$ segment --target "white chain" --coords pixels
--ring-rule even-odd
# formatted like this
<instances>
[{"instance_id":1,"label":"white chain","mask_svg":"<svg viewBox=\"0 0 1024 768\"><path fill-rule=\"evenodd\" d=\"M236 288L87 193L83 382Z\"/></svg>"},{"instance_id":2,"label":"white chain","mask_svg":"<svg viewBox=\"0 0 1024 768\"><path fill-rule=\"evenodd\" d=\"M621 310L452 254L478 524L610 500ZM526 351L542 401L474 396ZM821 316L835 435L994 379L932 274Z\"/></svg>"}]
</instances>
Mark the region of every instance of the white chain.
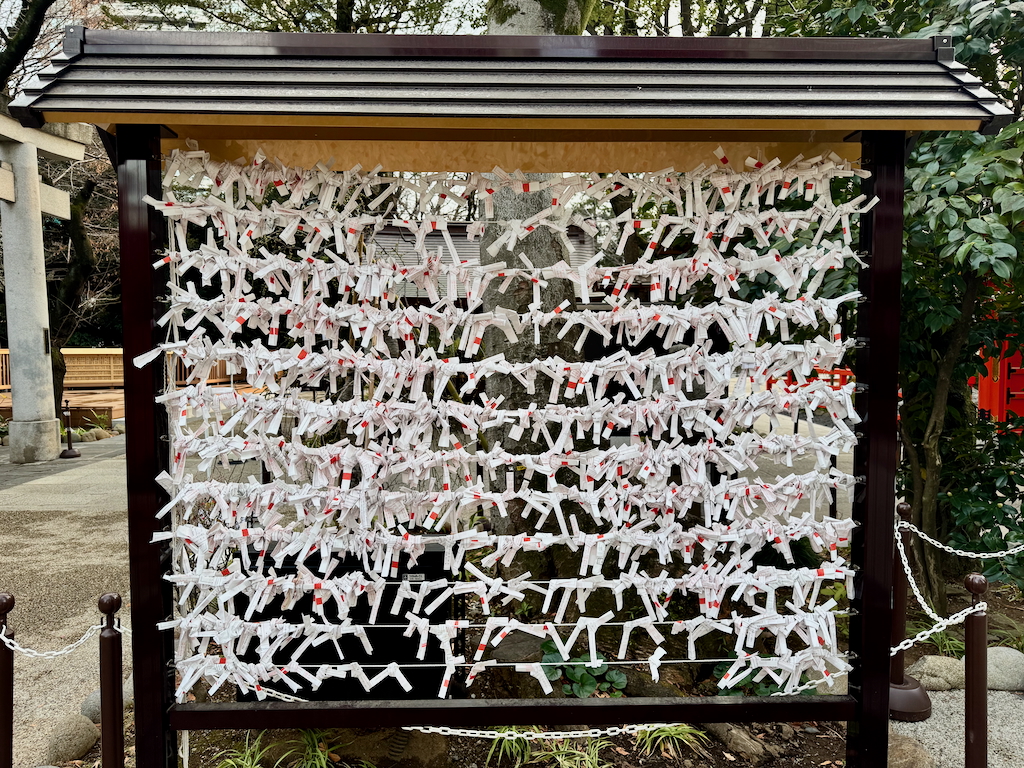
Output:
<instances>
[{"instance_id":1,"label":"white chain","mask_svg":"<svg viewBox=\"0 0 1024 768\"><path fill-rule=\"evenodd\" d=\"M61 649L57 650L41 652L22 646L13 638L7 636L5 632L0 632L0 640L10 649L21 653L29 657L51 659L66 655L71 653L86 642L97 632L102 629L102 625L94 625L88 629L80 639Z\"/></svg>"},{"instance_id":2,"label":"white chain","mask_svg":"<svg viewBox=\"0 0 1024 768\"><path fill-rule=\"evenodd\" d=\"M899 520L896 526L898 532L901 528L912 532L931 545L948 553L963 557L975 559L995 559L1017 554L1024 552L1024 543L1008 550L1000 552L974 552L956 549L940 542L932 538L908 521Z\"/></svg>"},{"instance_id":3,"label":"white chain","mask_svg":"<svg viewBox=\"0 0 1024 768\"><path fill-rule=\"evenodd\" d=\"M983 601L962 610L946 619L940 619L935 626L920 632L914 637L905 640L891 649L890 657L901 651L907 650L917 643L954 625L962 623L970 614L987 610L987 603Z\"/></svg>"},{"instance_id":4,"label":"white chain","mask_svg":"<svg viewBox=\"0 0 1024 768\"><path fill-rule=\"evenodd\" d=\"M673 726L677 723L652 723L648 724L631 724L620 727L594 728L576 731L521 731L515 730L499 731L480 729L471 729L453 728L446 726L403 726L403 730L415 731L453 736L512 741L522 739L526 741L596 738L626 734L635 734Z\"/></svg>"},{"instance_id":5,"label":"white chain","mask_svg":"<svg viewBox=\"0 0 1024 768\"><path fill-rule=\"evenodd\" d=\"M962 623L970 614L987 610L987 602L980 602L944 619L932 610L924 598L914 578L900 530L905 529L914 532L930 543L953 554L980 558L1001 556L1001 554L963 552L941 544L932 539L908 522L897 520L895 531L895 543L909 584L919 604L926 614L936 623L930 628L919 632L915 637L906 639L891 649L891 657L917 643L954 625ZM1012 550L1004 554L1013 554Z\"/></svg>"},{"instance_id":6,"label":"white chain","mask_svg":"<svg viewBox=\"0 0 1024 768\"><path fill-rule=\"evenodd\" d=\"M895 542L908 582L911 587L916 599L924 612L935 622L940 623L945 620L931 609L921 592L914 578L912 571L900 532L900 525L897 524L895 532Z\"/></svg>"},{"instance_id":7,"label":"white chain","mask_svg":"<svg viewBox=\"0 0 1024 768\"><path fill-rule=\"evenodd\" d=\"M93 625L87 629L81 638L59 650L46 651L42 652L23 646L14 639L6 634L6 630L0 628L0 641L10 649L32 658L51 659L70 654L86 642L99 631L103 629L103 625ZM130 630L122 626L119 622L115 622L113 628L118 632L130 634Z\"/></svg>"}]
</instances>

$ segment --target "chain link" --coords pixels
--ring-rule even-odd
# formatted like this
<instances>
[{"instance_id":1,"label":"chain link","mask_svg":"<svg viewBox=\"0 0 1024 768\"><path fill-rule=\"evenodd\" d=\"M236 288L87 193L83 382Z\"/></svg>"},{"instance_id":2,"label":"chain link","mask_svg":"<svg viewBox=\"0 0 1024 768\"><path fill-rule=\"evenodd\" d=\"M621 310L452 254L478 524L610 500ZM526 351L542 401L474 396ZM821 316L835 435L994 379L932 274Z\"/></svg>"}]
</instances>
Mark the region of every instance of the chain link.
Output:
<instances>
[{"instance_id":1,"label":"chain link","mask_svg":"<svg viewBox=\"0 0 1024 768\"><path fill-rule=\"evenodd\" d=\"M900 557L905 574L917 601L923 610L934 622L940 623L945 620L935 612L932 609L925 599L918 586L912 572L904 545L902 536L899 531L900 527L898 523L895 532L895 541L898 553Z\"/></svg>"},{"instance_id":2,"label":"chain link","mask_svg":"<svg viewBox=\"0 0 1024 768\"><path fill-rule=\"evenodd\" d=\"M907 650L917 643L954 625L962 623L970 614L987 610L987 602L980 602L950 616L946 619L940 619L935 626L920 632L914 637L905 640L891 649L890 657L901 651Z\"/></svg>"},{"instance_id":3,"label":"chain link","mask_svg":"<svg viewBox=\"0 0 1024 768\"><path fill-rule=\"evenodd\" d=\"M104 628L103 625L93 625L86 630L82 637L62 649L42 652L23 646L12 637L7 636L5 629L0 628L0 641L10 649L31 658L52 659L72 653L86 642L93 636ZM113 627L116 631L124 635L130 635L131 631L122 625L119 620L115 620Z\"/></svg>"},{"instance_id":4,"label":"chain link","mask_svg":"<svg viewBox=\"0 0 1024 768\"><path fill-rule=\"evenodd\" d=\"M896 525L897 533L901 529L908 530L933 546L948 553L963 557L974 559L995 559L1017 554L1024 552L1024 543L1008 550L1000 552L974 552L956 549L932 538L908 521L899 520Z\"/></svg>"},{"instance_id":5,"label":"chain link","mask_svg":"<svg viewBox=\"0 0 1024 768\"><path fill-rule=\"evenodd\" d=\"M8 637L4 631L0 631L0 641L10 649L21 653L28 657L35 658L52 659L69 654L85 643L94 635L103 628L102 625L95 625L87 629L82 637L76 641L61 649L57 650L41 652L21 645L12 637Z\"/></svg>"},{"instance_id":6,"label":"chain link","mask_svg":"<svg viewBox=\"0 0 1024 768\"><path fill-rule=\"evenodd\" d=\"M627 734L632 735L678 725L677 723L651 723L649 724L632 724L621 726L612 726L604 728L593 728L576 731L522 731L512 730L502 731L456 728L445 726L403 726L403 730L463 737L510 741L521 739L528 741L597 738Z\"/></svg>"}]
</instances>

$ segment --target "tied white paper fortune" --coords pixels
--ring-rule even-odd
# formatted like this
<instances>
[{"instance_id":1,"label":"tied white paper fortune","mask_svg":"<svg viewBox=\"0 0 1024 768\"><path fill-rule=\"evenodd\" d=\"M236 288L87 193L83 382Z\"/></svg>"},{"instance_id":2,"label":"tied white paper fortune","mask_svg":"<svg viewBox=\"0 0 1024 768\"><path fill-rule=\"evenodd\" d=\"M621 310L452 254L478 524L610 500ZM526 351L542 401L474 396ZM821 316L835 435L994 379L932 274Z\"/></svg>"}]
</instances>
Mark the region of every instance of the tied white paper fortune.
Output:
<instances>
[{"instance_id":1,"label":"tied white paper fortune","mask_svg":"<svg viewBox=\"0 0 1024 768\"><path fill-rule=\"evenodd\" d=\"M854 524L826 513L836 493L852 493L855 479L833 468L832 459L855 445L853 384L834 385L816 373L840 367L849 346L839 321L857 295L819 296L830 270L863 263L851 245L851 217L872 208L863 195L837 204L831 197L832 180L868 175L836 156L765 161L750 158L736 171L722 150L714 162L687 172L555 175L541 182L496 168L491 174L382 175L376 170L290 169L259 154L249 163L218 163L194 148L167 159L163 200L145 199L167 217L171 246L154 267L168 268L167 343L135 363L177 359L187 380L159 397L169 413L172 464L160 479L169 493L170 529L154 538L171 544L178 613L161 627L175 630L180 702L200 678L257 696L314 694L329 679L350 679L368 692L388 679L408 693L415 689L405 673L418 662L437 669L438 697L500 664L532 676L549 692L544 666L491 655L512 632L551 641L564 659L584 652L646 667L656 681L663 665L699 661L698 642L708 634L730 635L737 659L719 685L728 688L748 671L793 692L806 672L848 668L836 640L836 602L821 590L839 582L853 595L853 571L842 556ZM569 340L576 356L507 361L500 347L543 334ZM497 191L550 195L550 205L526 220L495 220ZM564 253L549 266L535 267L522 251L537 232L555 237ZM555 553L574 571L550 579L521 568L524 554ZM602 207L621 194L631 197L630 209L601 223L579 214L581 200ZM482 238L487 227L498 232L485 250L492 264L460 257L454 237ZM485 293L502 295L521 284L532 298L525 310L485 309ZM271 479L223 479L230 460L265 467ZM515 382L529 402L515 407L487 387L498 379ZM635 234L646 243L636 263L605 267L604 255L621 256ZM497 534L476 524L488 515L509 518L521 533ZM206 384L216 368L245 379L241 391ZM405 251L389 251L376 241L389 227L404 234ZM816 567L799 566L793 549L802 541L822 558ZM566 285L577 300L545 305L546 288ZM389 656L388 630L409 639L410 654ZM441 566L411 582L428 550L440 553ZM594 616L587 603L599 593L612 597L615 609ZM755 554L774 549L788 568L755 565ZM474 197L488 219L458 226ZM530 599L542 618L516 619L511 609ZM452 620L446 610L454 598L470 606L467 619ZM596 254L580 262L578 233L593 239ZM761 273L770 275L770 288L740 299ZM789 471L801 455L814 458L811 471ZM326 399L309 398L308 387L327 391ZM711 303L691 303L702 286ZM806 435L789 426L804 416Z\"/></svg>"}]
</instances>

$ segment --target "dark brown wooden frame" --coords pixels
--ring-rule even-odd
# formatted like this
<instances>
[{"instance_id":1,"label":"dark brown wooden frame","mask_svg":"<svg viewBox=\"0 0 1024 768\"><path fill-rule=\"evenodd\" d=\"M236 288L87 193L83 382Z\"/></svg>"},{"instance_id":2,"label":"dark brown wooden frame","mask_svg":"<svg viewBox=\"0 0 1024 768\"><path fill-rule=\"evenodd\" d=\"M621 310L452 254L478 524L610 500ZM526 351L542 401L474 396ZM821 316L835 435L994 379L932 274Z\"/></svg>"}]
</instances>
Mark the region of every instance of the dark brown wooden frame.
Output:
<instances>
[{"instance_id":1,"label":"dark brown wooden frame","mask_svg":"<svg viewBox=\"0 0 1024 768\"><path fill-rule=\"evenodd\" d=\"M159 365L139 369L125 365L126 415L132 428L128 434L129 543L131 567L137 761L141 766L170 768L176 764L173 731L191 729L377 726L386 715L388 725L476 726L502 724L601 725L648 721L725 722L822 720L848 721L847 764L850 768L885 768L887 762L894 491L896 465L896 430L899 305L903 228L904 131L877 131L861 136L864 162L873 174L865 192L879 196L879 204L862 220L862 247L869 255L869 269L862 270L860 287L866 298L858 315L858 336L867 343L858 353L856 376L864 391L856 398L864 436L854 455L855 473L863 476L852 511L859 524L852 539L852 562L858 570L849 645L855 661L848 695L783 698L736 697L602 700L548 699L499 702L488 700L365 701L297 704L279 702L174 705L171 633L157 631L156 624L170 617L173 603L169 587L162 578L167 568L167 552L150 541L160 526L155 515L166 497L153 478L166 466L166 413L153 401L163 382ZM160 289L151 264L163 242L164 222L142 199L145 194L160 197L160 125L119 125L107 142L118 166L125 357L130 360L159 344Z\"/></svg>"}]
</instances>

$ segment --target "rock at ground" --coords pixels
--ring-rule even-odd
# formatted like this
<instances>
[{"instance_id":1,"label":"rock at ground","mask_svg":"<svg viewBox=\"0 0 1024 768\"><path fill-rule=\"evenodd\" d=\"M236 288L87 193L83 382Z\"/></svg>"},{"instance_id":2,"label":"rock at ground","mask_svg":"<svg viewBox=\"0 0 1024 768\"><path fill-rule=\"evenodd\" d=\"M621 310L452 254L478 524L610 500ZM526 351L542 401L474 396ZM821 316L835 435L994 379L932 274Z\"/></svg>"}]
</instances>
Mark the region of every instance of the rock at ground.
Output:
<instances>
[{"instance_id":1,"label":"rock at ground","mask_svg":"<svg viewBox=\"0 0 1024 768\"><path fill-rule=\"evenodd\" d=\"M336 733L332 743L342 745L337 750L344 760L354 763L364 760L375 765L393 765L398 763L409 768L449 768L449 739L444 735L404 731L397 729L380 729L368 733L341 730Z\"/></svg>"},{"instance_id":2,"label":"rock at ground","mask_svg":"<svg viewBox=\"0 0 1024 768\"><path fill-rule=\"evenodd\" d=\"M795 730L789 725L785 723L780 723L778 727L780 735L783 739L789 741L796 737Z\"/></svg>"},{"instance_id":3,"label":"rock at ground","mask_svg":"<svg viewBox=\"0 0 1024 768\"><path fill-rule=\"evenodd\" d=\"M537 662L541 661L543 654L541 650L543 639L521 632L517 632L504 638L493 651L494 658L504 662Z\"/></svg>"},{"instance_id":4,"label":"rock at ground","mask_svg":"<svg viewBox=\"0 0 1024 768\"><path fill-rule=\"evenodd\" d=\"M81 436L78 432L70 431L70 443L82 442ZM65 435L63 439L67 439L67 435Z\"/></svg>"},{"instance_id":5,"label":"rock at ground","mask_svg":"<svg viewBox=\"0 0 1024 768\"><path fill-rule=\"evenodd\" d=\"M112 435L107 431L101 428L97 427L90 430L89 429L89 433L93 435L96 440L108 439Z\"/></svg>"},{"instance_id":6,"label":"rock at ground","mask_svg":"<svg viewBox=\"0 0 1024 768\"><path fill-rule=\"evenodd\" d=\"M94 442L98 439L88 431L87 431L80 434L79 438L81 442Z\"/></svg>"},{"instance_id":7,"label":"rock at ground","mask_svg":"<svg viewBox=\"0 0 1024 768\"><path fill-rule=\"evenodd\" d=\"M739 754L753 764L759 764L766 756L766 751L763 745L741 726L733 724L717 723L710 723L699 726L719 740L730 752Z\"/></svg>"},{"instance_id":8,"label":"rock at ground","mask_svg":"<svg viewBox=\"0 0 1024 768\"><path fill-rule=\"evenodd\" d=\"M987 651L987 670L988 690L1019 691L1024 690L1024 653L1010 647L989 647Z\"/></svg>"},{"instance_id":9,"label":"rock at ground","mask_svg":"<svg viewBox=\"0 0 1024 768\"><path fill-rule=\"evenodd\" d=\"M47 761L56 764L64 763L79 759L89 751L99 738L99 731L94 723L83 714L68 716L57 723L50 735L47 750Z\"/></svg>"},{"instance_id":10,"label":"rock at ground","mask_svg":"<svg viewBox=\"0 0 1024 768\"><path fill-rule=\"evenodd\" d=\"M9 443L9 436L4 436L0 437L0 445L7 446Z\"/></svg>"},{"instance_id":11,"label":"rock at ground","mask_svg":"<svg viewBox=\"0 0 1024 768\"><path fill-rule=\"evenodd\" d=\"M888 768L935 768L935 760L918 740L896 733L890 729L889 735Z\"/></svg>"},{"instance_id":12,"label":"rock at ground","mask_svg":"<svg viewBox=\"0 0 1024 768\"><path fill-rule=\"evenodd\" d=\"M134 700L134 682L133 673L131 673L124 682L123 685L122 694L125 707L133 706Z\"/></svg>"},{"instance_id":13,"label":"rock at ground","mask_svg":"<svg viewBox=\"0 0 1024 768\"><path fill-rule=\"evenodd\" d=\"M101 720L101 692L97 689L88 695L81 705L80 710L82 715L89 718L92 723L99 723Z\"/></svg>"},{"instance_id":14,"label":"rock at ground","mask_svg":"<svg viewBox=\"0 0 1024 768\"><path fill-rule=\"evenodd\" d=\"M907 674L917 679L925 690L932 691L942 691L964 688L965 680L965 672L963 660L943 656L927 655L922 657L907 670Z\"/></svg>"}]
</instances>

